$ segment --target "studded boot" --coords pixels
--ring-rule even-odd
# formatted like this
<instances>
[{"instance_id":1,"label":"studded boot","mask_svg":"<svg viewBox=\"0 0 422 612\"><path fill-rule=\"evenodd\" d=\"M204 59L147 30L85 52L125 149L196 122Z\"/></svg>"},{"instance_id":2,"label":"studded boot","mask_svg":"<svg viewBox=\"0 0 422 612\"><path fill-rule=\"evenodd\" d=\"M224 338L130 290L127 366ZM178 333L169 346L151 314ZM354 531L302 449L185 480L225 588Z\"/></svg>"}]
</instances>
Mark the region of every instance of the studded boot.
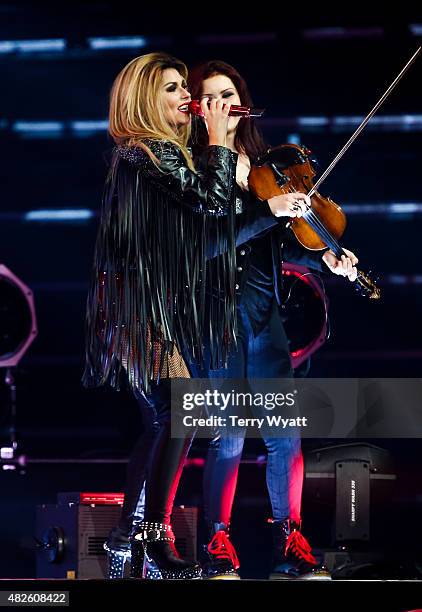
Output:
<instances>
[{"instance_id":1,"label":"studded boot","mask_svg":"<svg viewBox=\"0 0 422 612\"><path fill-rule=\"evenodd\" d=\"M138 532L133 539L132 558L134 563L140 556L142 550L142 567L141 578L148 579L200 579L202 572L199 564L181 559L174 544L175 538L171 526L167 524L143 521L139 526ZM139 542L141 545L141 550L139 547Z\"/></svg>"},{"instance_id":2,"label":"studded boot","mask_svg":"<svg viewBox=\"0 0 422 612\"><path fill-rule=\"evenodd\" d=\"M110 532L108 539L103 546L107 554L107 577L110 579L119 579L124 578L127 570L127 566L130 562L131 554L129 538L127 531L117 526Z\"/></svg>"}]
</instances>

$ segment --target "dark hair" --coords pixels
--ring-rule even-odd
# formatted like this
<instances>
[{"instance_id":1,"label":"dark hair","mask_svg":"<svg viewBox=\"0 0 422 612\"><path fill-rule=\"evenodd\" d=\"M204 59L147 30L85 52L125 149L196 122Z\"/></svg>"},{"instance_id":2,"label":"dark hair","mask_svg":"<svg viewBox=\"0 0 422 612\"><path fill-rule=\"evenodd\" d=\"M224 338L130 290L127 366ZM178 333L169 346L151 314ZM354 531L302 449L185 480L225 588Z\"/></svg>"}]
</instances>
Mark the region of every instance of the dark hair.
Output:
<instances>
[{"instance_id":1,"label":"dark hair","mask_svg":"<svg viewBox=\"0 0 422 612\"><path fill-rule=\"evenodd\" d=\"M195 67L190 71L188 79L188 85L193 100L201 97L202 84L204 80L216 75L224 75L231 79L236 88L240 98L241 105L248 106L252 106L252 100L246 82L234 67L222 61L216 60L212 60ZM253 119L241 119L238 125L235 137L235 146L240 151L244 151L252 160L267 151L267 147L260 132L256 126ZM208 141L206 129L201 119L193 124L192 135L192 145L195 153L204 149L207 145Z\"/></svg>"}]
</instances>

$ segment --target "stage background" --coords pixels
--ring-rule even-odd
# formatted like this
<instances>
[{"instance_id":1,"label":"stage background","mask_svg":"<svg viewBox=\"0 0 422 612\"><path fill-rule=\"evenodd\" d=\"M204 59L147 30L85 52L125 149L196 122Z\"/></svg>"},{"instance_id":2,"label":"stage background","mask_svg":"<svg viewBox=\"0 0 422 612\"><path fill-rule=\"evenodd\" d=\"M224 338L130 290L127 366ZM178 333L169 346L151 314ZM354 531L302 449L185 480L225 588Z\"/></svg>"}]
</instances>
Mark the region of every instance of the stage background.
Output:
<instances>
[{"instance_id":1,"label":"stage background","mask_svg":"<svg viewBox=\"0 0 422 612\"><path fill-rule=\"evenodd\" d=\"M0 577L33 577L35 504L54 503L57 491L122 490L125 464L89 464L95 458L126 459L140 424L134 402L127 394L81 389L84 308L107 157L113 145L106 130L109 89L116 74L132 57L156 50L168 51L192 66L203 60L222 59L236 66L248 81L255 105L268 109L261 125L269 145L296 140L310 147L324 169L421 42L422 25L415 14L402 14L393 20L382 17L277 14L271 18L240 10L237 18L202 3L203 18L192 21L193 8L179 6L158 16L149 11L105 3L71 4L60 7L8 3L0 6L0 135L2 142L0 225L0 260L34 290L39 336L16 371L19 454L27 456L27 468L0 472L2 547ZM325 276L330 305L331 337L312 359L311 376L419 377L422 356L420 235L422 230L420 177L422 117L420 92L421 64L419 60L320 190L350 211L344 245L358 254L362 267L380 274L383 299L375 304L355 295L346 281ZM248 463L242 466L233 522L233 539L238 546L244 575L265 577L269 551L265 519L269 514L263 467ZM422 493L418 467L422 454L420 440L377 441L392 452L401 479L392 504L375 517L383 542L396 522L413 533L407 545L416 551L421 534L417 518L421 512ZM305 487L305 532L323 545L329 533L332 510L307 499ZM200 468L187 469L177 500L182 503L201 503ZM87 211L88 218L61 222L28 220L29 211L47 210ZM5 387L1 382L2 430L2 445L7 445L9 420ZM244 458L252 459L265 452L259 442L249 441ZM22 41L57 41L32 52ZM112 37L129 37L125 48L110 48ZM194 443L192 456L204 455L204 442ZM34 461L84 459L83 464ZM252 546L245 537L252 532Z\"/></svg>"}]
</instances>

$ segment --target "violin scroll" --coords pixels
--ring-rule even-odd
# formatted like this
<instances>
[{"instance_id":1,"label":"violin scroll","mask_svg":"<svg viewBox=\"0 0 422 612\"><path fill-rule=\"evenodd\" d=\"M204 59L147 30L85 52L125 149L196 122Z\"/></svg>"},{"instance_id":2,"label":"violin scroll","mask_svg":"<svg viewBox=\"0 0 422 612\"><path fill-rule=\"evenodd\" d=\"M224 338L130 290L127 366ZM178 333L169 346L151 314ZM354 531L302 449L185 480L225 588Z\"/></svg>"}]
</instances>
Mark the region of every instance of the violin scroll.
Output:
<instances>
[{"instance_id":1,"label":"violin scroll","mask_svg":"<svg viewBox=\"0 0 422 612\"><path fill-rule=\"evenodd\" d=\"M358 276L354 282L355 290L365 297L376 300L380 299L381 295L381 290L376 286L377 279L374 280L370 278L371 270L367 274L359 270L358 271Z\"/></svg>"}]
</instances>

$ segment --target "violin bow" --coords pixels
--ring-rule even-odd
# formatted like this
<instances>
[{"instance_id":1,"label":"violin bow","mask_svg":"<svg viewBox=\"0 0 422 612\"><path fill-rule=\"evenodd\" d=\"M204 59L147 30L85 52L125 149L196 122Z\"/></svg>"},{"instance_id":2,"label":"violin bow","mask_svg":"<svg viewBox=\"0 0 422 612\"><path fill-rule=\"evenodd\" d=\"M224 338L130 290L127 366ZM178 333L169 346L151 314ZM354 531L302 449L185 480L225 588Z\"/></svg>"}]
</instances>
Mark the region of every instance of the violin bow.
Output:
<instances>
[{"instance_id":1,"label":"violin bow","mask_svg":"<svg viewBox=\"0 0 422 612\"><path fill-rule=\"evenodd\" d=\"M316 192L318 188L331 172L368 123L373 116L390 94L407 71L414 62L422 50L422 46L420 46L409 60L382 96L361 123L352 135L327 168L315 183L307 195L310 197Z\"/></svg>"}]
</instances>

